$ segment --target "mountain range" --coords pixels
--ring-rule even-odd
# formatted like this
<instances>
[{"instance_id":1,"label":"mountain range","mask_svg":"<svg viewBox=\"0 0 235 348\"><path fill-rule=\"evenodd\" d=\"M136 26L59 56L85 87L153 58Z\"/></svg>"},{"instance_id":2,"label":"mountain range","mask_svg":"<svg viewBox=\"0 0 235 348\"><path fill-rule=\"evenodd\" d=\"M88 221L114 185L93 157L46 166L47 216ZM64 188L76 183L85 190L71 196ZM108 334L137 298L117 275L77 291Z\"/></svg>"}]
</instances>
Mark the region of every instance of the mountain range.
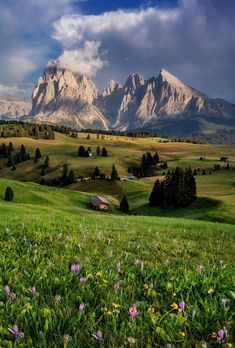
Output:
<instances>
[{"instance_id":1,"label":"mountain range","mask_svg":"<svg viewBox=\"0 0 235 348\"><path fill-rule=\"evenodd\" d=\"M25 121L63 125L78 129L92 129L107 130L112 129L124 131L152 131L160 134L174 136L188 136L217 134L221 132L227 132L235 128L235 105L224 100L211 98L184 83L165 69L161 69L158 76L146 80L143 76L136 74L130 75L123 86L114 80L110 80L103 92L99 93L93 81L85 75L79 75L68 69L62 69L55 66L45 67L43 75L39 79L32 94L32 105L18 101L19 108L15 101L6 101L0 105L0 116L10 118L19 118Z\"/></svg>"}]
</instances>

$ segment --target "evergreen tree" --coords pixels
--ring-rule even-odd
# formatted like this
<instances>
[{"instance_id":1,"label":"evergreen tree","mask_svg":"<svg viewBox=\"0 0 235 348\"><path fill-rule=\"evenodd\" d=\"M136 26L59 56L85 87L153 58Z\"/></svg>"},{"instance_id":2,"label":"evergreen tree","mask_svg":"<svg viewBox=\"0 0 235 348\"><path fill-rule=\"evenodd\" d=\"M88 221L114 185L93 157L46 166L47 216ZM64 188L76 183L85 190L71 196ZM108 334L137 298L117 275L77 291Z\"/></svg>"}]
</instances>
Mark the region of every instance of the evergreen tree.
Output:
<instances>
[{"instance_id":1,"label":"evergreen tree","mask_svg":"<svg viewBox=\"0 0 235 348\"><path fill-rule=\"evenodd\" d=\"M202 171L202 175L206 175L206 172L204 168Z\"/></svg>"},{"instance_id":2,"label":"evergreen tree","mask_svg":"<svg viewBox=\"0 0 235 348\"><path fill-rule=\"evenodd\" d=\"M46 156L43 167L45 169L49 168L49 156Z\"/></svg>"},{"instance_id":3,"label":"evergreen tree","mask_svg":"<svg viewBox=\"0 0 235 348\"><path fill-rule=\"evenodd\" d=\"M75 181L75 175L73 170L70 170L69 174L68 175L67 183L70 184L74 183Z\"/></svg>"},{"instance_id":4,"label":"evergreen tree","mask_svg":"<svg viewBox=\"0 0 235 348\"><path fill-rule=\"evenodd\" d=\"M96 155L99 156L101 155L101 151L99 145L96 150Z\"/></svg>"},{"instance_id":5,"label":"evergreen tree","mask_svg":"<svg viewBox=\"0 0 235 348\"><path fill-rule=\"evenodd\" d=\"M164 192L163 183L158 179L155 183L149 198L149 202L150 206L164 205Z\"/></svg>"},{"instance_id":6,"label":"evergreen tree","mask_svg":"<svg viewBox=\"0 0 235 348\"><path fill-rule=\"evenodd\" d=\"M156 152L153 157L153 162L155 165L159 163L160 162L158 153Z\"/></svg>"},{"instance_id":7,"label":"evergreen tree","mask_svg":"<svg viewBox=\"0 0 235 348\"><path fill-rule=\"evenodd\" d=\"M227 163L226 168L228 171L230 168L230 167L229 163Z\"/></svg>"},{"instance_id":8,"label":"evergreen tree","mask_svg":"<svg viewBox=\"0 0 235 348\"><path fill-rule=\"evenodd\" d=\"M129 204L126 196L124 195L120 203L120 211L122 211L124 213L128 214L129 212Z\"/></svg>"},{"instance_id":9,"label":"evergreen tree","mask_svg":"<svg viewBox=\"0 0 235 348\"><path fill-rule=\"evenodd\" d=\"M106 157L108 156L108 153L105 147L103 147L101 152L101 156Z\"/></svg>"},{"instance_id":10,"label":"evergreen tree","mask_svg":"<svg viewBox=\"0 0 235 348\"><path fill-rule=\"evenodd\" d=\"M8 167L12 167L13 166L13 162L11 157L9 157L8 160L7 165Z\"/></svg>"},{"instance_id":11,"label":"evergreen tree","mask_svg":"<svg viewBox=\"0 0 235 348\"><path fill-rule=\"evenodd\" d=\"M38 148L36 148L35 155L34 163L37 163L40 158L42 157L41 154L40 149Z\"/></svg>"},{"instance_id":12,"label":"evergreen tree","mask_svg":"<svg viewBox=\"0 0 235 348\"><path fill-rule=\"evenodd\" d=\"M24 145L22 143L20 150L19 158L19 162L22 162L27 160L27 158L26 149Z\"/></svg>"},{"instance_id":13,"label":"evergreen tree","mask_svg":"<svg viewBox=\"0 0 235 348\"><path fill-rule=\"evenodd\" d=\"M65 163L63 166L63 171L62 178L61 178L64 185L66 185L68 178L68 165Z\"/></svg>"},{"instance_id":14,"label":"evergreen tree","mask_svg":"<svg viewBox=\"0 0 235 348\"><path fill-rule=\"evenodd\" d=\"M86 157L87 153L84 147L84 146L81 145L78 150L78 157Z\"/></svg>"},{"instance_id":15,"label":"evergreen tree","mask_svg":"<svg viewBox=\"0 0 235 348\"><path fill-rule=\"evenodd\" d=\"M99 177L100 176L100 172L98 167L96 167L94 173L94 177Z\"/></svg>"},{"instance_id":16,"label":"evergreen tree","mask_svg":"<svg viewBox=\"0 0 235 348\"><path fill-rule=\"evenodd\" d=\"M11 142L9 142L9 147L8 145L9 152L12 152L14 150L13 143Z\"/></svg>"},{"instance_id":17,"label":"evergreen tree","mask_svg":"<svg viewBox=\"0 0 235 348\"><path fill-rule=\"evenodd\" d=\"M118 173L116 169L114 164L113 163L111 175L111 180L117 180L118 174Z\"/></svg>"},{"instance_id":18,"label":"evergreen tree","mask_svg":"<svg viewBox=\"0 0 235 348\"><path fill-rule=\"evenodd\" d=\"M5 201L12 201L14 197L14 195L13 191L11 187L7 187L5 193Z\"/></svg>"},{"instance_id":19,"label":"evergreen tree","mask_svg":"<svg viewBox=\"0 0 235 348\"><path fill-rule=\"evenodd\" d=\"M90 134L88 134L87 137L87 139L90 139Z\"/></svg>"}]
</instances>

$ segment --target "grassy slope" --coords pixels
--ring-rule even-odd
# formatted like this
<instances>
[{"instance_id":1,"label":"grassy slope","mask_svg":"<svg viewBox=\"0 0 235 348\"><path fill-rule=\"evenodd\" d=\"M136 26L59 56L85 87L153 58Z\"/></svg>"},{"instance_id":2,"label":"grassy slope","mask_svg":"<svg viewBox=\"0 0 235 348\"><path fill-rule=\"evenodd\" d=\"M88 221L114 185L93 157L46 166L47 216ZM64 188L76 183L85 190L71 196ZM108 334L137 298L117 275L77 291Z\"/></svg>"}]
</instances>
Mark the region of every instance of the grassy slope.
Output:
<instances>
[{"instance_id":1,"label":"grassy slope","mask_svg":"<svg viewBox=\"0 0 235 348\"><path fill-rule=\"evenodd\" d=\"M128 167L139 162L143 153L147 151L158 151L161 159L167 161L170 169L174 169L177 165L203 169L210 170L215 163L220 163L225 168L225 164L219 161L220 155L228 155L230 159L231 168L228 172L224 169L206 176L200 175L196 176L199 200L190 207L185 209L175 210L149 209L147 205L149 194L156 178L147 178L136 181L118 182L97 182L89 181L85 183L78 182L70 186L71 190L83 192L80 196L84 197L84 207L86 206L87 194L93 195L98 193L107 195L114 205L111 209L117 209L119 200L123 194L127 194L130 205L133 214L144 215L177 216L224 222L235 223L235 187L233 183L235 179L235 156L232 146L187 144L181 143L159 143L159 139L154 138L144 139L134 139L122 137L107 136L103 139L97 139L95 135L91 135L91 139L86 139L86 134L80 134L77 140L61 134L56 134L56 139L52 141L27 139L22 138L1 140L7 142L11 140L17 149L23 142L33 157L36 147L40 147L43 157L38 165L34 165L33 160L17 165L17 170L12 172L9 168L4 168L1 172L2 177L18 180L40 181L41 177L40 165L44 160L45 156L49 154L50 160L51 172L45 176L49 178L61 176L63 163L68 163L69 167L75 170L77 175L89 176L97 166L109 176L111 167L114 162L120 174L126 175ZM80 144L86 147L91 146L94 152L97 146L106 146L110 154L107 158L94 156L90 158L79 158L75 155ZM198 160L201 155L206 157L205 161ZM0 166L7 161L3 159L0 162Z\"/></svg>"}]
</instances>

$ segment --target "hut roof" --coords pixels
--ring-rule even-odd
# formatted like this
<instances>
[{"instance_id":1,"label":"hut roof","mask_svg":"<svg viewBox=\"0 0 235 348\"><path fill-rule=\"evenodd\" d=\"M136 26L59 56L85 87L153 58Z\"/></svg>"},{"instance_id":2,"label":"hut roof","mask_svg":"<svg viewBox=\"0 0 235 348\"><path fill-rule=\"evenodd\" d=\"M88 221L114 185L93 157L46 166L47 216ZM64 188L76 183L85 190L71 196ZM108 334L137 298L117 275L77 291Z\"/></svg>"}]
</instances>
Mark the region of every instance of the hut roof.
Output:
<instances>
[{"instance_id":1,"label":"hut roof","mask_svg":"<svg viewBox=\"0 0 235 348\"><path fill-rule=\"evenodd\" d=\"M106 198L102 196L95 196L94 198L93 196L90 202L90 204L92 204L94 206L98 206L98 205L103 203L104 204L110 205L108 204L110 204Z\"/></svg>"}]
</instances>

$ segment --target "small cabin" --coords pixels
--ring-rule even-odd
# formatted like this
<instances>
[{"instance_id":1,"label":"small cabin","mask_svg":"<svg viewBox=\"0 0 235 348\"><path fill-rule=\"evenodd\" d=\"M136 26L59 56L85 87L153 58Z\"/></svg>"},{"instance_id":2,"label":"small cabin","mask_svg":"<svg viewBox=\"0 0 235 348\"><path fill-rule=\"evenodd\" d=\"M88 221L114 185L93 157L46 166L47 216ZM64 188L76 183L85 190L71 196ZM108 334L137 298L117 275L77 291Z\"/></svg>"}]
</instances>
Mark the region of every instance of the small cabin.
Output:
<instances>
[{"instance_id":1,"label":"small cabin","mask_svg":"<svg viewBox=\"0 0 235 348\"><path fill-rule=\"evenodd\" d=\"M108 201L105 197L101 196L94 196L96 197L92 197L92 198L89 203L89 204L94 210L107 211L109 208L110 203Z\"/></svg>"},{"instance_id":2,"label":"small cabin","mask_svg":"<svg viewBox=\"0 0 235 348\"><path fill-rule=\"evenodd\" d=\"M133 175L129 175L127 178L130 180L137 180L138 178L137 177Z\"/></svg>"},{"instance_id":3,"label":"small cabin","mask_svg":"<svg viewBox=\"0 0 235 348\"><path fill-rule=\"evenodd\" d=\"M220 161L225 161L229 160L229 157L225 156L221 156L220 159Z\"/></svg>"},{"instance_id":4,"label":"small cabin","mask_svg":"<svg viewBox=\"0 0 235 348\"><path fill-rule=\"evenodd\" d=\"M205 158L206 157L202 156L200 158L201 161L205 160Z\"/></svg>"}]
</instances>

